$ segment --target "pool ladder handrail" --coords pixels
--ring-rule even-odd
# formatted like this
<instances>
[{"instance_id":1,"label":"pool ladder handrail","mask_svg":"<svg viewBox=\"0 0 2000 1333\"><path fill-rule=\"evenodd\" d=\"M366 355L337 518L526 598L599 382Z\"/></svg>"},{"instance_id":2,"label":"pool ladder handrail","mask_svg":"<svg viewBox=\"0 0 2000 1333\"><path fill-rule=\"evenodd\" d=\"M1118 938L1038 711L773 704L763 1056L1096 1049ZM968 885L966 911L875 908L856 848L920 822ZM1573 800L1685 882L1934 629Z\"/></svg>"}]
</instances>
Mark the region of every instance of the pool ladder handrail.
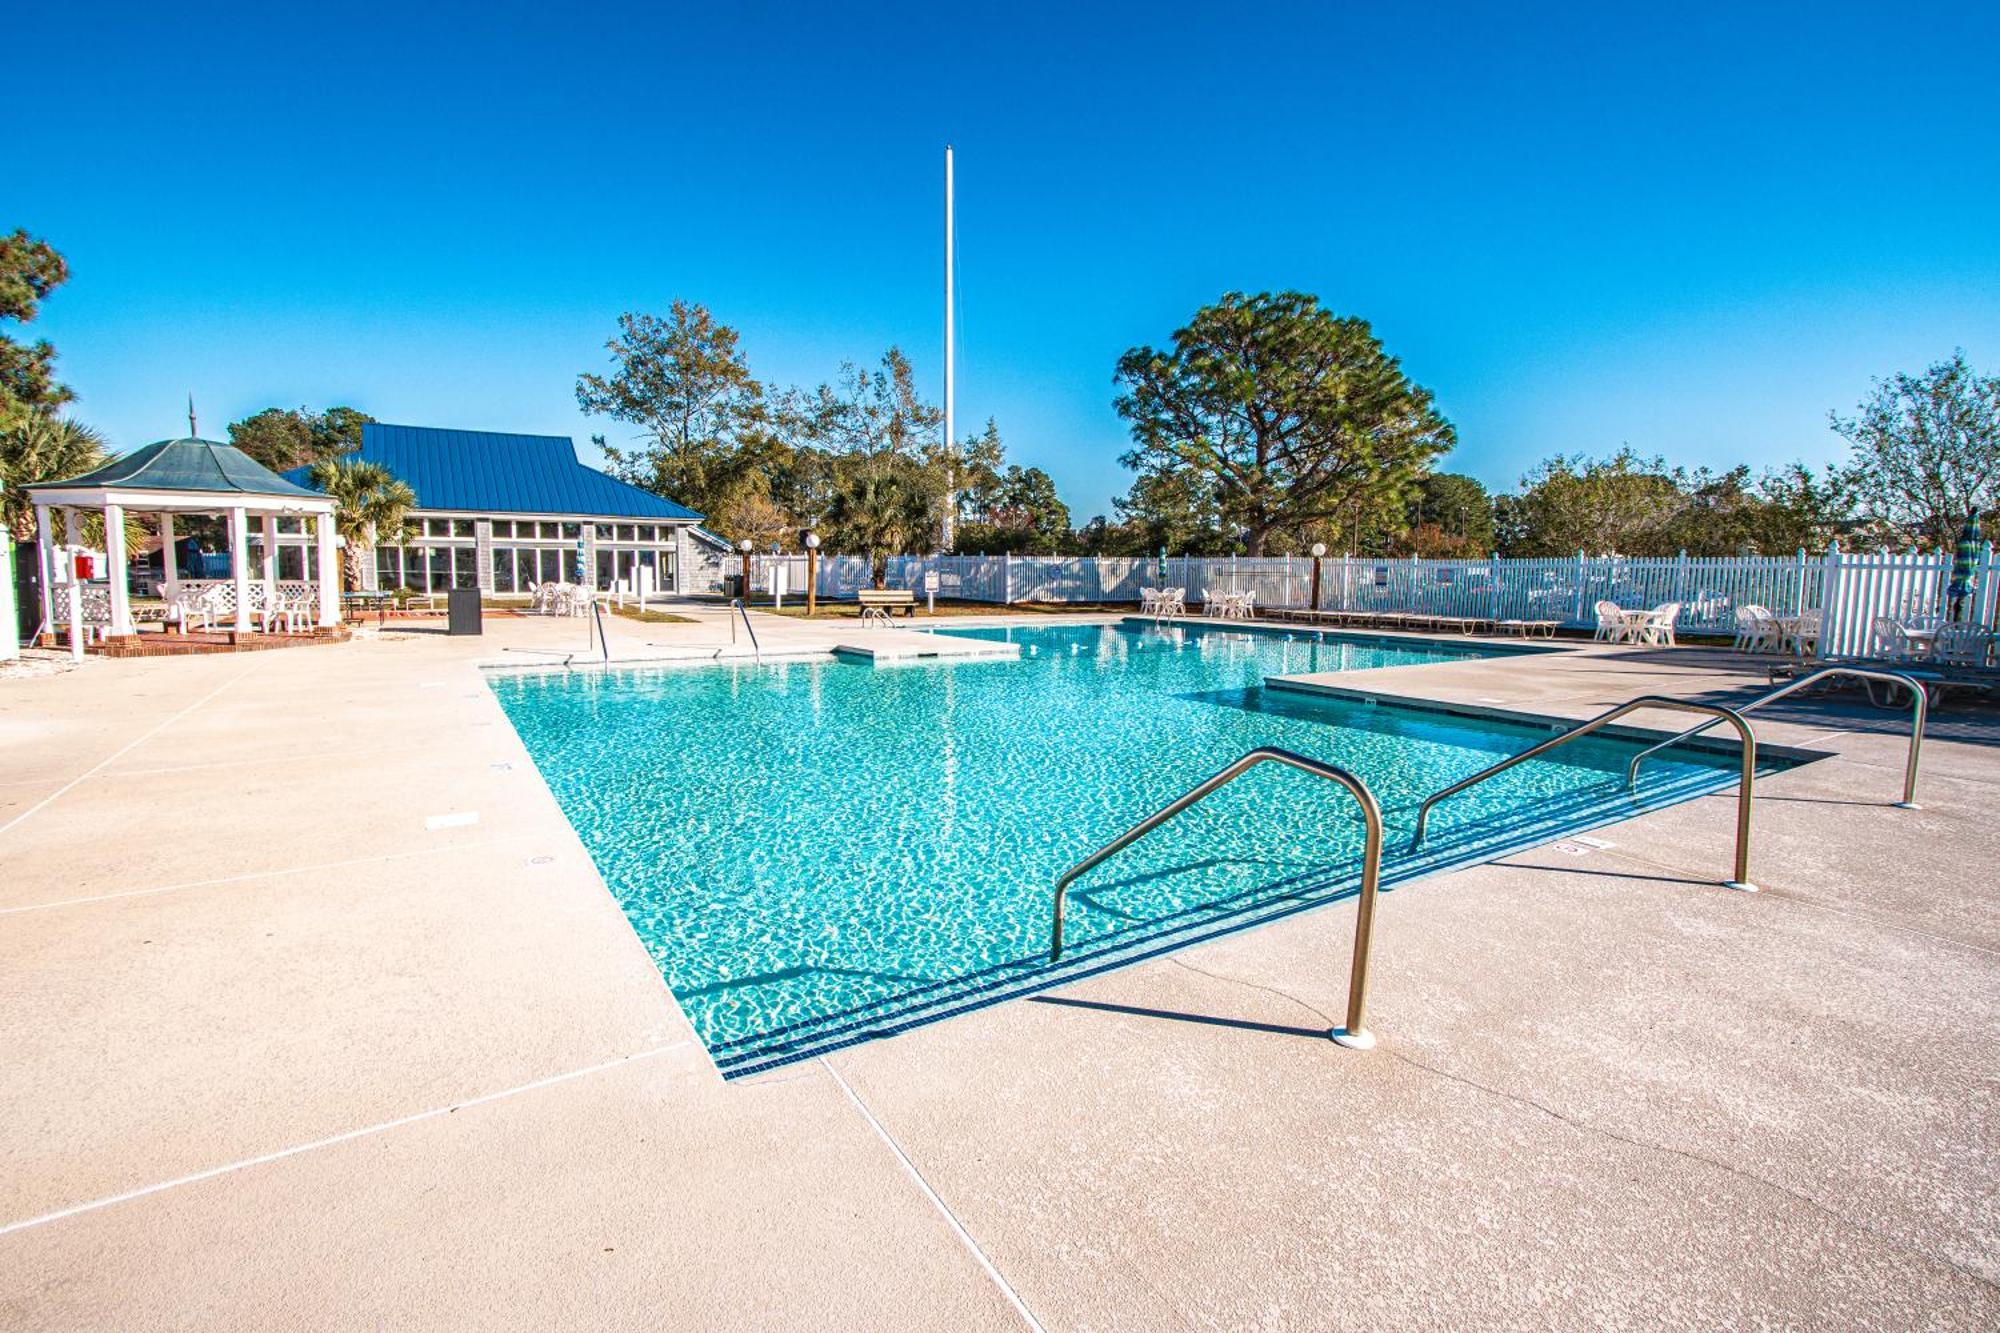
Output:
<instances>
[{"instance_id":1,"label":"pool ladder handrail","mask_svg":"<svg viewBox=\"0 0 2000 1333\"><path fill-rule=\"evenodd\" d=\"M1736 729L1741 743L1741 771L1738 794L1736 841L1732 878L1721 882L1727 887L1748 892L1757 891L1748 871L1757 746L1755 732L1739 711L1725 706L1660 695L1647 695L1634 698L1435 792L1419 806L1409 851L1414 852L1423 844L1430 810L1439 802L1537 757L1593 733L1626 715L1649 707L1710 714L1710 725L1726 720Z\"/></svg>"},{"instance_id":2,"label":"pool ladder handrail","mask_svg":"<svg viewBox=\"0 0 2000 1333\"><path fill-rule=\"evenodd\" d=\"M1921 750L1927 722L1928 702L1921 684L1905 673L1849 667L1836 666L1819 669L1734 708L1737 715L1743 715L1829 677L1842 676L1889 683L1907 688L1913 697L1912 722L1904 779L1902 801L1894 803L1894 808L1916 810L1921 808L1915 800ZM1687 740L1709 729L1719 720L1712 719L1655 744L1636 755L1628 765L1628 789L1636 793L1640 764L1656 752Z\"/></svg>"},{"instance_id":3,"label":"pool ladder handrail","mask_svg":"<svg viewBox=\"0 0 2000 1333\"><path fill-rule=\"evenodd\" d=\"M753 657L761 665L761 648L747 612L747 608L742 598L731 598L730 605L739 615L753 647ZM736 622L731 621L732 644L736 642L734 631Z\"/></svg>"},{"instance_id":4,"label":"pool ladder handrail","mask_svg":"<svg viewBox=\"0 0 2000 1333\"><path fill-rule=\"evenodd\" d=\"M1362 808L1365 836L1345 1024L1329 1033L1334 1042L1354 1049L1369 1050L1376 1042L1365 1026L1365 1004L1374 911L1378 893L1383 840L1383 819L1380 805L1363 779L1345 769L1280 748L1267 746L1253 749L1164 807L1139 822L1071 867L1058 879L1054 895L1050 963L1061 959L1064 944L1065 898L1071 884L1092 869L1254 767L1273 761L1337 783L1353 795Z\"/></svg>"}]
</instances>

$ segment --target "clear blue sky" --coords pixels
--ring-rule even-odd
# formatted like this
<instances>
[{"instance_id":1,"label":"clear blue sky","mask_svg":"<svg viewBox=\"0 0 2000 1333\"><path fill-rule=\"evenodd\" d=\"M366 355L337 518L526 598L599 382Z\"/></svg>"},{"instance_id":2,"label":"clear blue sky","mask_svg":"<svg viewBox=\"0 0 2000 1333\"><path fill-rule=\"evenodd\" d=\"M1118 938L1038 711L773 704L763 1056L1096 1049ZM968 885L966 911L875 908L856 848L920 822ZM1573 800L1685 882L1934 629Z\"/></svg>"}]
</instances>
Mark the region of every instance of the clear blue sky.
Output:
<instances>
[{"instance_id":1,"label":"clear blue sky","mask_svg":"<svg viewBox=\"0 0 2000 1333\"><path fill-rule=\"evenodd\" d=\"M1452 467L1504 486L1547 452L1635 447L1693 465L1836 457L1826 410L1851 408L1873 378L1966 348L1977 366L2000 372L2000 5L1671 7L1093 5L639 5L323 6L33 5L9 18L11 163L0 226L25 225L66 252L74 273L34 330L55 341L80 414L126 448L176 432L191 387L209 435L253 409L346 402L390 421L575 435L626 429L576 411L574 376L599 366L616 314L693 298L736 327L761 378L811 384L900 343L934 391L940 378L940 149L958 145L962 289L961 424L997 417L1016 457L1049 469L1080 521L1124 489L1124 432L1111 407L1113 361L1129 345L1164 341L1191 310L1227 289L1302 288L1367 319L1460 428Z\"/></svg>"}]
</instances>

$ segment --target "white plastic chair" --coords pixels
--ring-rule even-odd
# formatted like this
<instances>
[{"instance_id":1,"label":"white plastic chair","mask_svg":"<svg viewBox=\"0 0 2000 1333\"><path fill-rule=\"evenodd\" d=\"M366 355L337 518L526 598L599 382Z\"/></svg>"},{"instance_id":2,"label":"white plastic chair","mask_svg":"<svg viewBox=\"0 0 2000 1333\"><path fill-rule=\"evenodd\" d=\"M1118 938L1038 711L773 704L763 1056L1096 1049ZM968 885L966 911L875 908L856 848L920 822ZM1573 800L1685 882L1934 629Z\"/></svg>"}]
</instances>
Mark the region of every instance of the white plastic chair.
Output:
<instances>
[{"instance_id":1,"label":"white plastic chair","mask_svg":"<svg viewBox=\"0 0 2000 1333\"><path fill-rule=\"evenodd\" d=\"M1803 657L1815 652L1822 632L1823 612L1817 608L1801 614L1785 636L1787 647L1797 655Z\"/></svg>"},{"instance_id":2,"label":"white plastic chair","mask_svg":"<svg viewBox=\"0 0 2000 1333\"><path fill-rule=\"evenodd\" d=\"M1732 642L1732 650L1754 653L1768 651L1774 644L1777 628L1768 609L1754 604L1745 604L1735 609L1736 634Z\"/></svg>"},{"instance_id":3,"label":"white plastic chair","mask_svg":"<svg viewBox=\"0 0 2000 1333\"><path fill-rule=\"evenodd\" d=\"M311 626L307 606L307 598L303 596L289 596L280 591L265 599L261 612L264 633L272 633L274 623L281 623L286 633L296 633Z\"/></svg>"},{"instance_id":4,"label":"white plastic chair","mask_svg":"<svg viewBox=\"0 0 2000 1333\"><path fill-rule=\"evenodd\" d=\"M1994 649L1994 632L1975 623L1947 623L1937 629L1931 645L1930 660L1943 665L1984 668Z\"/></svg>"},{"instance_id":5,"label":"white plastic chair","mask_svg":"<svg viewBox=\"0 0 2000 1333\"><path fill-rule=\"evenodd\" d=\"M1655 607L1642 626L1639 637L1641 642L1654 645L1676 646L1675 626L1683 605L1679 603L1667 603Z\"/></svg>"},{"instance_id":6,"label":"white plastic chair","mask_svg":"<svg viewBox=\"0 0 2000 1333\"><path fill-rule=\"evenodd\" d=\"M1627 633L1623 610L1615 603L1608 600L1598 600L1594 606L1597 622L1592 641L1617 642L1624 640Z\"/></svg>"},{"instance_id":7,"label":"white plastic chair","mask_svg":"<svg viewBox=\"0 0 2000 1333\"><path fill-rule=\"evenodd\" d=\"M1917 642L1911 637L1902 624L1893 618L1884 616L1875 618L1872 623L1871 630L1878 654L1893 661L1906 662L1917 660L1923 655Z\"/></svg>"}]
</instances>

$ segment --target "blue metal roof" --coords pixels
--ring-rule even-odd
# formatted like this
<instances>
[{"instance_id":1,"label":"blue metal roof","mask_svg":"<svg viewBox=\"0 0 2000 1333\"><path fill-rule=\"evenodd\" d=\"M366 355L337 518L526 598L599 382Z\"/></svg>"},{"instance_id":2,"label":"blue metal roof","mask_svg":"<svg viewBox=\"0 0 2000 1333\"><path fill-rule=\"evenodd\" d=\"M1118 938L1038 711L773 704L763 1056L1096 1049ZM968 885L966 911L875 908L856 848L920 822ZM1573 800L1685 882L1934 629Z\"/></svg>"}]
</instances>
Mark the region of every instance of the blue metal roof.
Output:
<instances>
[{"instance_id":1,"label":"blue metal roof","mask_svg":"<svg viewBox=\"0 0 2000 1333\"><path fill-rule=\"evenodd\" d=\"M579 462L571 438L514 434L367 423L359 450L349 458L381 464L417 492L418 509L697 521L703 516L673 501L618 480ZM289 479L310 486L303 468L284 474Z\"/></svg>"}]
</instances>

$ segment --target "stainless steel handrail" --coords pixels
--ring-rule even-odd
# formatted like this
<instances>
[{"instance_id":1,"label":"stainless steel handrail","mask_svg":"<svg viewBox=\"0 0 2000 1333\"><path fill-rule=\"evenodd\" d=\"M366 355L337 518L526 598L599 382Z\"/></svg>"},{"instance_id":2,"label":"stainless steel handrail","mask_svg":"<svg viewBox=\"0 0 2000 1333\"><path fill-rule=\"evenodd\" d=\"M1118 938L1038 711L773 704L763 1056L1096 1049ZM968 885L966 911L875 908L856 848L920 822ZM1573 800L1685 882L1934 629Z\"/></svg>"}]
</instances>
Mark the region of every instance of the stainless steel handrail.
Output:
<instances>
[{"instance_id":1,"label":"stainless steel handrail","mask_svg":"<svg viewBox=\"0 0 2000 1333\"><path fill-rule=\"evenodd\" d=\"M1662 696L1637 697L1434 793L1420 805L1409 850L1415 851L1424 840L1429 812L1434 805L1515 766L1596 731L1628 713L1651 707L1710 714L1713 721L1728 720L1737 731L1741 742L1741 765L1733 878L1722 882L1726 887L1754 892L1756 887L1747 874L1756 763L1756 733L1738 711L1724 706Z\"/></svg>"},{"instance_id":2,"label":"stainless steel handrail","mask_svg":"<svg viewBox=\"0 0 2000 1333\"><path fill-rule=\"evenodd\" d=\"M1060 961L1064 943L1064 909L1066 893L1075 880L1250 769L1266 762L1280 763L1338 783L1353 795L1362 808L1365 827L1363 862L1350 975L1349 997L1345 1025L1329 1033L1334 1042L1355 1049L1369 1049L1376 1039L1365 1028L1365 1000L1374 909L1378 892L1384 825L1379 804L1363 780L1344 769L1276 747L1260 747L1249 752L1071 867L1057 881L1053 909L1051 962Z\"/></svg>"},{"instance_id":3,"label":"stainless steel handrail","mask_svg":"<svg viewBox=\"0 0 2000 1333\"><path fill-rule=\"evenodd\" d=\"M601 602L594 597L590 603L594 614L598 638L603 662L608 665L611 660L608 642L605 627Z\"/></svg>"},{"instance_id":4,"label":"stainless steel handrail","mask_svg":"<svg viewBox=\"0 0 2000 1333\"><path fill-rule=\"evenodd\" d=\"M1810 673L1735 708L1736 714L1743 715L1828 677L1843 676L1901 685L1909 690L1913 699L1912 722L1903 789L1903 799L1894 805L1903 809L1920 809L1915 800L1921 750L1926 727L1928 704L1924 689L1917 681L1903 673L1847 667L1828 667ZM1628 789L1636 791L1641 762L1660 750L1683 742L1709 729L1718 719L1712 719L1658 743L1636 754L1628 767Z\"/></svg>"},{"instance_id":5,"label":"stainless steel handrail","mask_svg":"<svg viewBox=\"0 0 2000 1333\"><path fill-rule=\"evenodd\" d=\"M747 612L747 608L741 598L732 598L730 604L739 614L753 647L753 654L756 661L761 665L761 648ZM732 644L734 640L734 622L732 622Z\"/></svg>"}]
</instances>

